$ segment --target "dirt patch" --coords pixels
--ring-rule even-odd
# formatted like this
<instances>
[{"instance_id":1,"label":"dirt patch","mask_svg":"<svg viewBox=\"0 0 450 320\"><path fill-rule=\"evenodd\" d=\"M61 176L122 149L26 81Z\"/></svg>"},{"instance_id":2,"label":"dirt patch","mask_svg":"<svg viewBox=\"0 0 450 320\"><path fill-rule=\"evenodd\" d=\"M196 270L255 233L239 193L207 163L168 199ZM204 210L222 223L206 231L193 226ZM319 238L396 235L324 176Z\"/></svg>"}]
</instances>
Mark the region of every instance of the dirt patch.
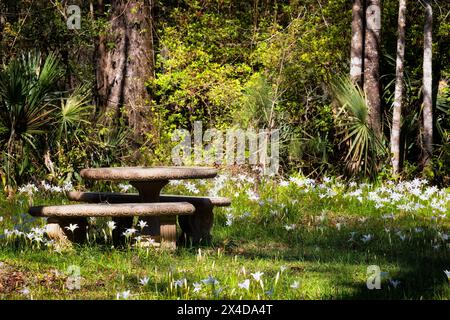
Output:
<instances>
[{"instance_id":1,"label":"dirt patch","mask_svg":"<svg viewBox=\"0 0 450 320\"><path fill-rule=\"evenodd\" d=\"M26 282L27 278L25 273L4 262L0 262L0 294L5 294L17 291L23 288Z\"/></svg>"},{"instance_id":2,"label":"dirt patch","mask_svg":"<svg viewBox=\"0 0 450 320\"><path fill-rule=\"evenodd\" d=\"M54 290L58 290L62 288L64 284L67 279L67 276L66 276L59 271L55 269L50 269L52 270L49 270L44 273L37 274L34 278L34 282L40 286L47 288L53 289Z\"/></svg>"},{"instance_id":3,"label":"dirt patch","mask_svg":"<svg viewBox=\"0 0 450 320\"><path fill-rule=\"evenodd\" d=\"M0 262L0 294L23 293L22 290L26 288L34 288L38 287L50 289L53 291L58 291L63 288L67 280L67 275L55 269L52 269L41 272L33 272L25 270L11 264L4 262Z\"/></svg>"}]
</instances>

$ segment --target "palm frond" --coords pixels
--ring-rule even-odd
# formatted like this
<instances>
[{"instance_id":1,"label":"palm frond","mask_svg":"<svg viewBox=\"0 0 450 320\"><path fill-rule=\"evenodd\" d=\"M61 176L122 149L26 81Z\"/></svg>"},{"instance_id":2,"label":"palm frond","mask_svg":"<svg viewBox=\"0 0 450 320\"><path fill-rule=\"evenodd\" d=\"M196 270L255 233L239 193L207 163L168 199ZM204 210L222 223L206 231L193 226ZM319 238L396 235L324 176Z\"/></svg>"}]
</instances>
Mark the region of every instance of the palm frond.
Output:
<instances>
[{"instance_id":1,"label":"palm frond","mask_svg":"<svg viewBox=\"0 0 450 320\"><path fill-rule=\"evenodd\" d=\"M340 129L340 132L343 136L343 143L347 144L347 154L344 160L348 162L348 166L353 173L362 171L366 174L372 175L376 172L378 160L380 155L386 152L384 145L376 136L370 127L368 121L368 110L364 92L347 77L338 76L332 83L332 92L340 107L337 117L337 125Z\"/></svg>"},{"instance_id":2,"label":"palm frond","mask_svg":"<svg viewBox=\"0 0 450 320\"><path fill-rule=\"evenodd\" d=\"M89 100L89 92L85 86L81 86L74 91L68 98L61 100L61 104L56 116L56 120L59 126L59 135L60 137L64 134L67 138L68 131L72 128L76 128L83 123L89 123L86 119L89 113L89 108L88 104Z\"/></svg>"},{"instance_id":3,"label":"palm frond","mask_svg":"<svg viewBox=\"0 0 450 320\"><path fill-rule=\"evenodd\" d=\"M8 170L13 175L20 163L15 160L28 156L27 151L37 151L38 136L48 131L53 120L54 104L57 81L62 74L56 54L51 53L43 60L39 52L34 51L22 54L18 58L11 60L7 66L0 72L0 144L7 145L6 159ZM17 177L8 176L8 180L17 182Z\"/></svg>"}]
</instances>

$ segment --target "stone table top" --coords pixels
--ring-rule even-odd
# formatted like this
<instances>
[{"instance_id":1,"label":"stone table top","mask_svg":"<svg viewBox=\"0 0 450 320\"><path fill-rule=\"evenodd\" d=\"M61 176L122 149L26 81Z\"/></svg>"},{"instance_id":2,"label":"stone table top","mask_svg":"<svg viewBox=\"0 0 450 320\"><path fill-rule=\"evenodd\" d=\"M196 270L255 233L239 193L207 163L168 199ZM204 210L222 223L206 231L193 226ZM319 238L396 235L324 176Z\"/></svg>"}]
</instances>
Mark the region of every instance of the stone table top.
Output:
<instances>
[{"instance_id":1,"label":"stone table top","mask_svg":"<svg viewBox=\"0 0 450 320\"><path fill-rule=\"evenodd\" d=\"M165 167L161 166L162 167L119 167L97 168L89 168L81 170L81 177L86 179L114 181L149 181L147 182L156 181L164 181L182 179L191 179L212 178L217 175L217 169L208 167L194 167L172 166Z\"/></svg>"}]
</instances>

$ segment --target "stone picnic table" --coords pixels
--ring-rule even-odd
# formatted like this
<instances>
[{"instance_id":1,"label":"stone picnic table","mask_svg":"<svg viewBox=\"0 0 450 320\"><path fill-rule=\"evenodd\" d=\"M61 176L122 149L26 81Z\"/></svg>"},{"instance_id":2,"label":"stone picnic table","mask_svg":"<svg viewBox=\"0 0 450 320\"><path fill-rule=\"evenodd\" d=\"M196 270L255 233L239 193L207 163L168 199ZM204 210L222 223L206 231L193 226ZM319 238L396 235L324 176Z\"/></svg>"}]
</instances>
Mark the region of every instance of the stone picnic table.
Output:
<instances>
[{"instance_id":1,"label":"stone picnic table","mask_svg":"<svg viewBox=\"0 0 450 320\"><path fill-rule=\"evenodd\" d=\"M128 182L137 189L138 194L126 193L92 192L81 192L75 191L68 194L69 200L91 203L89 204L31 207L30 215L53 218L49 222L63 230L71 222L76 222L80 225L87 225L86 217L107 216L112 217L116 224L116 235L120 237L124 231L132 227L134 215L147 223L144 236L160 242L162 246L176 248L176 236L177 218L183 233L179 240L197 243L202 241L209 241L213 218L212 210L214 206L226 206L230 204L230 199L218 197L201 197L170 195L160 195L162 188L168 184L170 180L214 178L217 174L217 169L206 167L188 167L172 166L170 167L127 167L89 168L81 170L81 177L90 180L121 182Z\"/></svg>"}]
</instances>

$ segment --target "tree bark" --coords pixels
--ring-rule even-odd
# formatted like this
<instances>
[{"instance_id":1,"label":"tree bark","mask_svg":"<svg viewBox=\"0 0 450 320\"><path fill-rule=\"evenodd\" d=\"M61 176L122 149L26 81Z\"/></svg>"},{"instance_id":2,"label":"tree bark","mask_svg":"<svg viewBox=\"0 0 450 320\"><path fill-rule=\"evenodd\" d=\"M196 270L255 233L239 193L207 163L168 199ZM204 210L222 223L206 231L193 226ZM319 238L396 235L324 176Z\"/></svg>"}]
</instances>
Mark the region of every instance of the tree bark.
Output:
<instances>
[{"instance_id":1,"label":"tree bark","mask_svg":"<svg viewBox=\"0 0 450 320\"><path fill-rule=\"evenodd\" d=\"M398 28L397 54L396 67L396 75L395 94L393 110L393 119L391 135L391 143L392 165L393 173L397 175L400 171L400 147L401 125L401 119L404 91L404 71L405 49L405 34L406 20L407 0L400 0L399 3Z\"/></svg>"},{"instance_id":2,"label":"tree bark","mask_svg":"<svg viewBox=\"0 0 450 320\"><path fill-rule=\"evenodd\" d=\"M0 3L0 64L2 64L5 62L4 59L4 51L5 49L3 43L3 33L4 27L7 21L7 7L5 3L1 2Z\"/></svg>"},{"instance_id":3,"label":"tree bark","mask_svg":"<svg viewBox=\"0 0 450 320\"><path fill-rule=\"evenodd\" d=\"M353 0L352 17L352 29L351 52L351 61L350 76L353 82L357 84L361 87L363 86L364 54L364 24L365 18L364 13L364 9L365 0Z\"/></svg>"},{"instance_id":4,"label":"tree bark","mask_svg":"<svg viewBox=\"0 0 450 320\"><path fill-rule=\"evenodd\" d=\"M108 119L118 121L124 114L136 137L140 136L151 127L150 120L150 110L149 106L150 96L146 89L145 82L154 76L154 64L152 22L152 0L112 0L109 18L109 27L106 34L100 36L97 48L98 59L96 76L99 110L101 114L106 114ZM102 0L99 5L104 5Z\"/></svg>"},{"instance_id":5,"label":"tree bark","mask_svg":"<svg viewBox=\"0 0 450 320\"><path fill-rule=\"evenodd\" d=\"M367 0L366 19L365 42L364 80L364 89L367 101L369 118L369 124L376 136L380 139L382 135L381 120L381 106L380 87L379 76L380 42L381 20L381 0Z\"/></svg>"},{"instance_id":6,"label":"tree bark","mask_svg":"<svg viewBox=\"0 0 450 320\"><path fill-rule=\"evenodd\" d=\"M432 87L433 83L432 70L432 42L433 20L433 12L431 2L428 0L425 3L425 14L424 37L424 51L423 74L423 141L424 147L423 162L425 168L430 164L431 157L433 152L433 116L432 107L433 103L432 98Z\"/></svg>"}]
</instances>

